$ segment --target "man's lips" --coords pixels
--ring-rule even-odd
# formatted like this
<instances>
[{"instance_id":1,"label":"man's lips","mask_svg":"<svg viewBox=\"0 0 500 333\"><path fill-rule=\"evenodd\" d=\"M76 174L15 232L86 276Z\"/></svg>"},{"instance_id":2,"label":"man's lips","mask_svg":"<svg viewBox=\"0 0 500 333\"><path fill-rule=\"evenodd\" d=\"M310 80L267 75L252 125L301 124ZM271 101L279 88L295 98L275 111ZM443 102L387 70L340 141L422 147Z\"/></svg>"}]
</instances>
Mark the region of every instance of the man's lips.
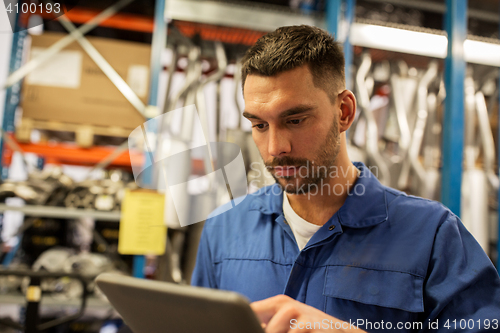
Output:
<instances>
[{"instance_id":1,"label":"man's lips","mask_svg":"<svg viewBox=\"0 0 500 333\"><path fill-rule=\"evenodd\" d=\"M273 168L276 177L283 177L292 176L296 174L297 168L293 166L278 166Z\"/></svg>"}]
</instances>

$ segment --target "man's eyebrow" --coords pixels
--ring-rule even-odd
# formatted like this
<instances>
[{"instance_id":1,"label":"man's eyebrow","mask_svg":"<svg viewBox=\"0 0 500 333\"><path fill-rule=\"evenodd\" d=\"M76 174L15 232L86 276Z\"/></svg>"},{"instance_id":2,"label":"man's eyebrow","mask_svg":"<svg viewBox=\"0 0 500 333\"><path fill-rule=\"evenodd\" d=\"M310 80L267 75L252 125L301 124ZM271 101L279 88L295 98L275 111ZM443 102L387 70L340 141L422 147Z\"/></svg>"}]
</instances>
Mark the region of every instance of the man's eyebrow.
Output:
<instances>
[{"instance_id":1,"label":"man's eyebrow","mask_svg":"<svg viewBox=\"0 0 500 333\"><path fill-rule=\"evenodd\" d=\"M315 106L313 105L301 105L296 107L295 107L282 112L279 116L280 118L284 118L295 115L307 112L315 108ZM263 120L261 118L246 111L243 112L243 117L244 117L248 119Z\"/></svg>"},{"instance_id":2,"label":"man's eyebrow","mask_svg":"<svg viewBox=\"0 0 500 333\"><path fill-rule=\"evenodd\" d=\"M301 105L287 110L283 112L278 116L281 118L285 118L291 116L296 115L307 112L315 108L315 106L313 105Z\"/></svg>"},{"instance_id":3,"label":"man's eyebrow","mask_svg":"<svg viewBox=\"0 0 500 333\"><path fill-rule=\"evenodd\" d=\"M244 115L242 116L248 119L252 119L261 120L260 118L246 111L244 111L242 115Z\"/></svg>"}]
</instances>

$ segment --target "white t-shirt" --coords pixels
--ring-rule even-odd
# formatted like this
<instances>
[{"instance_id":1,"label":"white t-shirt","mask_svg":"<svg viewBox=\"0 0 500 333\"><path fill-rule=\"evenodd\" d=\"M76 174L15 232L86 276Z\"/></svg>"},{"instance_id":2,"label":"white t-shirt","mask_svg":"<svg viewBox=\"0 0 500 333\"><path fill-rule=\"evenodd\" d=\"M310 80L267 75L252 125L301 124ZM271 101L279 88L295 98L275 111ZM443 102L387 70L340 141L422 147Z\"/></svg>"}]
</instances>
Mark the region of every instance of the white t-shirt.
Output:
<instances>
[{"instance_id":1,"label":"white t-shirt","mask_svg":"<svg viewBox=\"0 0 500 333\"><path fill-rule=\"evenodd\" d=\"M283 209L285 218L291 229L294 235L300 251L306 246L306 245L310 239L321 227L320 225L316 225L309 222L300 217L293 209L290 204L286 193L284 193L283 205Z\"/></svg>"}]
</instances>

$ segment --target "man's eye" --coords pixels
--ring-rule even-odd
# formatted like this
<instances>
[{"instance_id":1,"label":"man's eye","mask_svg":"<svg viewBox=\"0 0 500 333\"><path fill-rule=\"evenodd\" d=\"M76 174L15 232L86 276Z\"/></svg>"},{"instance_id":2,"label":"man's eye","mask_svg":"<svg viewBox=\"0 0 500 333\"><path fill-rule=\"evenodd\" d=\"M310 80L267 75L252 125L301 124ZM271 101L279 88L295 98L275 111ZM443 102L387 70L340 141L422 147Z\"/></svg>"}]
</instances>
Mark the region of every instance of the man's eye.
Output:
<instances>
[{"instance_id":1,"label":"man's eye","mask_svg":"<svg viewBox=\"0 0 500 333\"><path fill-rule=\"evenodd\" d=\"M304 119L292 119L294 120L290 120L289 122L294 125L297 125L301 123Z\"/></svg>"},{"instance_id":2,"label":"man's eye","mask_svg":"<svg viewBox=\"0 0 500 333\"><path fill-rule=\"evenodd\" d=\"M251 126L260 130L263 129L265 129L266 125L267 124L257 124L253 126Z\"/></svg>"}]
</instances>

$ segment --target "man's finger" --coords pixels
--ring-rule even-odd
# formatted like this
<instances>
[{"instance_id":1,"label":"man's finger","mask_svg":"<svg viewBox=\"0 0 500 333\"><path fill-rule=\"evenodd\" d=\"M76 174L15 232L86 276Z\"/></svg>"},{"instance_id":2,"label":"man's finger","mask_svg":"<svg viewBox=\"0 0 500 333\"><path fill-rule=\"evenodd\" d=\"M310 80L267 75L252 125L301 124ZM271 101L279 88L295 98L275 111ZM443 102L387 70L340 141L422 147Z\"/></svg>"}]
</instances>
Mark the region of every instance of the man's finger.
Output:
<instances>
[{"instance_id":1,"label":"man's finger","mask_svg":"<svg viewBox=\"0 0 500 333\"><path fill-rule=\"evenodd\" d=\"M270 320L266 328L266 333L286 333L291 331L291 325L292 319L296 319L298 315L296 309L292 306L285 305L278 310Z\"/></svg>"},{"instance_id":2,"label":"man's finger","mask_svg":"<svg viewBox=\"0 0 500 333\"><path fill-rule=\"evenodd\" d=\"M287 299L290 299L287 297L282 295L278 295L270 298L259 301L254 302L250 304L251 308L256 314L259 319L262 323L267 324Z\"/></svg>"},{"instance_id":3,"label":"man's finger","mask_svg":"<svg viewBox=\"0 0 500 333\"><path fill-rule=\"evenodd\" d=\"M265 300L254 302L250 304L251 307L259 319L262 323L267 324L272 317L273 317L277 310L277 307L271 302L269 302L269 299L265 299Z\"/></svg>"}]
</instances>

